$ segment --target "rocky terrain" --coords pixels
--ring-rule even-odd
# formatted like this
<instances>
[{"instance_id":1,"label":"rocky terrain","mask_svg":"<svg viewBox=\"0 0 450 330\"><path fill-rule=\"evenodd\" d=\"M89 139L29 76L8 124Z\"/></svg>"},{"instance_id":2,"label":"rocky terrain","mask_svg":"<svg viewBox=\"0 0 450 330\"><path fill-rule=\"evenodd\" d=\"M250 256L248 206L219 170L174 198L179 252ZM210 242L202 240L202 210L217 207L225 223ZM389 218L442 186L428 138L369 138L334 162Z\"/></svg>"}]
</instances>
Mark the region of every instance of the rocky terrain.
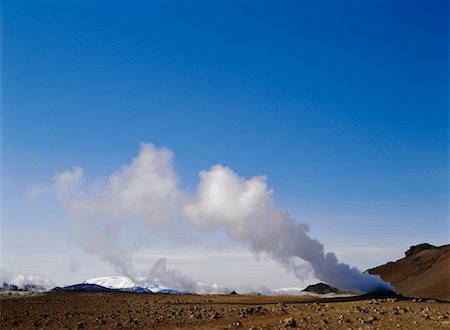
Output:
<instances>
[{"instance_id":1,"label":"rocky terrain","mask_svg":"<svg viewBox=\"0 0 450 330\"><path fill-rule=\"evenodd\" d=\"M405 258L376 267L368 270L370 274L376 274L380 275L382 279L394 285L396 292L406 296L439 299L450 301L450 245L445 245L440 247L436 247L427 243L423 243L415 246L411 246L409 250L405 252Z\"/></svg>"},{"instance_id":2,"label":"rocky terrain","mask_svg":"<svg viewBox=\"0 0 450 330\"><path fill-rule=\"evenodd\" d=\"M0 296L1 310L0 329L32 328L59 329L64 328L81 329L102 328L137 329L150 328L171 329L178 328L201 329L260 329L293 328L297 327L311 329L392 329L396 328L409 329L450 329L450 303L419 299L350 297L327 299L319 299L314 297L230 295L184 295L148 294L113 292L51 292L33 296Z\"/></svg>"}]
</instances>

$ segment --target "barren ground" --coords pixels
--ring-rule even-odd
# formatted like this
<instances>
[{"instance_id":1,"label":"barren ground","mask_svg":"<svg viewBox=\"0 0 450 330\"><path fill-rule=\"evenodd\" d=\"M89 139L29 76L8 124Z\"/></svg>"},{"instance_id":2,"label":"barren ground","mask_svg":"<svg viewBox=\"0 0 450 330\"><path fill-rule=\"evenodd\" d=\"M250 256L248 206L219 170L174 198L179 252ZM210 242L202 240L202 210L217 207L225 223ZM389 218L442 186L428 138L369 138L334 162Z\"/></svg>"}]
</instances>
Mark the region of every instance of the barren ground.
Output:
<instances>
[{"instance_id":1,"label":"barren ground","mask_svg":"<svg viewBox=\"0 0 450 330\"><path fill-rule=\"evenodd\" d=\"M77 329L83 328L88 329L94 328L167 329L181 328L198 329L267 329L296 327L313 329L450 329L450 303L427 300L386 298L372 299L362 299L350 301L346 298L330 300L309 297L287 296L211 295L164 295L164 294L54 292L37 295L22 296L14 295L4 295L0 297L0 306L1 310L0 327L4 329L26 328L31 329L37 328L54 329L68 328Z\"/></svg>"}]
</instances>

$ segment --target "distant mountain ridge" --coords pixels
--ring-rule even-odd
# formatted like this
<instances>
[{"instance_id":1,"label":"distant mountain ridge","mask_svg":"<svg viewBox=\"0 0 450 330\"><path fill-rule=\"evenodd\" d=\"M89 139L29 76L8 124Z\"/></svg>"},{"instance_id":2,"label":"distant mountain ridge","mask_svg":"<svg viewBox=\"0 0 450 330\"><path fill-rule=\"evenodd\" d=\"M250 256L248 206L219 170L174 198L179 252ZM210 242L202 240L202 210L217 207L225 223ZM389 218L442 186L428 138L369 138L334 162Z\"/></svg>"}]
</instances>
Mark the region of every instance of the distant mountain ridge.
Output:
<instances>
[{"instance_id":1,"label":"distant mountain ridge","mask_svg":"<svg viewBox=\"0 0 450 330\"><path fill-rule=\"evenodd\" d=\"M90 284L82 283L79 284L71 285L63 287L56 287L52 290L54 291L61 292L116 292L121 291L117 289L113 289L94 284Z\"/></svg>"}]
</instances>

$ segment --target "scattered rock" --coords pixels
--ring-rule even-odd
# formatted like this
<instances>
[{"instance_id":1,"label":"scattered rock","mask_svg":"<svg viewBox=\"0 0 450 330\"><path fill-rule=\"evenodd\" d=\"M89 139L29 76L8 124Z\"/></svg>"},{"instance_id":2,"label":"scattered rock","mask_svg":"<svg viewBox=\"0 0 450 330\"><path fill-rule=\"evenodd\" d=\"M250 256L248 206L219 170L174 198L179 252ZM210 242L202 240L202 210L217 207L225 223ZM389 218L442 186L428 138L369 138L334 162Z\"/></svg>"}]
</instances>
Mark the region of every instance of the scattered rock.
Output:
<instances>
[{"instance_id":1,"label":"scattered rock","mask_svg":"<svg viewBox=\"0 0 450 330\"><path fill-rule=\"evenodd\" d=\"M280 321L280 323L282 326L283 327L296 327L297 325L296 321L293 317L289 317Z\"/></svg>"},{"instance_id":2,"label":"scattered rock","mask_svg":"<svg viewBox=\"0 0 450 330\"><path fill-rule=\"evenodd\" d=\"M365 320L365 323L370 323L368 324L374 323L372 322L376 320L376 318L371 316L369 317Z\"/></svg>"},{"instance_id":3,"label":"scattered rock","mask_svg":"<svg viewBox=\"0 0 450 330\"><path fill-rule=\"evenodd\" d=\"M212 319L216 319L220 318L220 315L217 313L215 312L211 314L210 318Z\"/></svg>"}]
</instances>

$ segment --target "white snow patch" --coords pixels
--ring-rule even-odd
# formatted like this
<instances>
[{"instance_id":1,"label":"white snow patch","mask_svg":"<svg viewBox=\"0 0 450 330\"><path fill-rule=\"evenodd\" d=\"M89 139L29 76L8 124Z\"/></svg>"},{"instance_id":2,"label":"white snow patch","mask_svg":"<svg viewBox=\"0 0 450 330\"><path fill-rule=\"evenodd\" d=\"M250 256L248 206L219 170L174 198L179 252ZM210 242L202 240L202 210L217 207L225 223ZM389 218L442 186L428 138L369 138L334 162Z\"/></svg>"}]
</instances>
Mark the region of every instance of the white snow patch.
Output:
<instances>
[{"instance_id":1,"label":"white snow patch","mask_svg":"<svg viewBox=\"0 0 450 330\"><path fill-rule=\"evenodd\" d=\"M137 287L139 286L129 278L128 277L118 276L108 276L106 277L100 277L87 280L83 283L88 284L94 284L102 286L107 288L114 289L125 289Z\"/></svg>"}]
</instances>

